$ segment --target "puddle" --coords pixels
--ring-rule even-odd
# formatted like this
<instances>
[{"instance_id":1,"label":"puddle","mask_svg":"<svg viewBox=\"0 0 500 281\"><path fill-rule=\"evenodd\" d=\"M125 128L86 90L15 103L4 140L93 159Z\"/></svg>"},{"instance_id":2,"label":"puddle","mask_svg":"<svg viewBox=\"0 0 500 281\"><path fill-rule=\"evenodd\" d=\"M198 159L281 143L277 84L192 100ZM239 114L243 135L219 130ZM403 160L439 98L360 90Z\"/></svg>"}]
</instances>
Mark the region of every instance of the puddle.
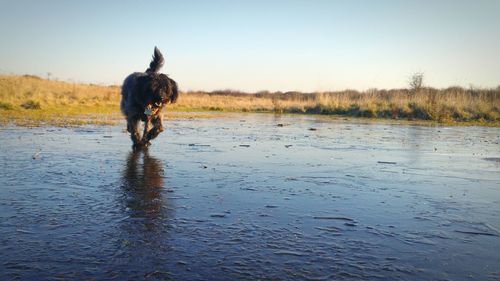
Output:
<instances>
[{"instance_id":1,"label":"puddle","mask_svg":"<svg viewBox=\"0 0 500 281\"><path fill-rule=\"evenodd\" d=\"M198 120L168 120L167 130L156 139L148 151L131 152L129 137L123 132L124 124L112 127L52 128L3 127L0 134L0 280L38 279L257 280L495 280L500 274L500 165L500 129L479 127L427 127L404 125L351 123L322 117L300 116L277 116L266 114L242 114Z\"/></svg>"}]
</instances>

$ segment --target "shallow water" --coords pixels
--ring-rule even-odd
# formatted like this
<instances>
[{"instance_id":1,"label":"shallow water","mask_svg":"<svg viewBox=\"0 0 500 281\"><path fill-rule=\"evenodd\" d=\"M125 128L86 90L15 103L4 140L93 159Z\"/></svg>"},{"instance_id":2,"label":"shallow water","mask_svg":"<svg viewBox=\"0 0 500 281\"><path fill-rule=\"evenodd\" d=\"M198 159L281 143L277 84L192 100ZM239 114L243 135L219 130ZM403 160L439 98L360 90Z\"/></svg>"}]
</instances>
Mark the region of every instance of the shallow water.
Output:
<instances>
[{"instance_id":1,"label":"shallow water","mask_svg":"<svg viewBox=\"0 0 500 281\"><path fill-rule=\"evenodd\" d=\"M45 127L38 128L0 127L0 279L96 279L253 280L258 279L283 280L500 280L500 129L480 127L429 127L375 123L371 124L305 116L277 116L265 114L239 115L198 120L173 120L148 151L132 153L128 136L123 132L124 124L113 127L86 127L73 129Z\"/></svg>"}]
</instances>

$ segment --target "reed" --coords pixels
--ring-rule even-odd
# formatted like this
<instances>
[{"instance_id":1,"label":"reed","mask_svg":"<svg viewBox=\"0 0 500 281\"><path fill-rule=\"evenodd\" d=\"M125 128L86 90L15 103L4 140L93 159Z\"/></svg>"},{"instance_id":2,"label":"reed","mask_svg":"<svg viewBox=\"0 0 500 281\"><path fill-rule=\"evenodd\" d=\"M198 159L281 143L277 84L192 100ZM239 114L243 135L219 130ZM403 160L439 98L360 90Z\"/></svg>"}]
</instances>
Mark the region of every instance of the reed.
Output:
<instances>
[{"instance_id":1,"label":"reed","mask_svg":"<svg viewBox=\"0 0 500 281\"><path fill-rule=\"evenodd\" d=\"M500 87L493 89L482 89L455 87L440 89L426 87L417 89L398 89L384 90L372 89L362 92L351 90L332 92L306 93L292 92L268 92L248 93L230 90L223 90L210 92L200 91L182 92L176 104L170 105L168 110L188 112L195 111L252 112L318 114L339 115L357 117L426 120L449 123L464 122L497 125L500 121ZM90 118L90 123L96 123L100 116L107 120L112 116L119 117L120 86L106 86L45 80L35 76L26 75L24 76L0 76L0 121L4 123L23 118L38 120L57 118L69 118L73 120L86 120Z\"/></svg>"}]
</instances>

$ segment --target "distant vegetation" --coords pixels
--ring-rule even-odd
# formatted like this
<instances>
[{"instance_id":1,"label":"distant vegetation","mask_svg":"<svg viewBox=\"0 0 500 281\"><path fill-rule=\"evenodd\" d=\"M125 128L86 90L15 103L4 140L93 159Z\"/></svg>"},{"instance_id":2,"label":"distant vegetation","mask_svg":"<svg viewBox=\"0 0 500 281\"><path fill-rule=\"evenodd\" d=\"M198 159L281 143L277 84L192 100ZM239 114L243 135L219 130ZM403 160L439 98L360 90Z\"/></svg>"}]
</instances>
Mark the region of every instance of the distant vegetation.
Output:
<instances>
[{"instance_id":1,"label":"distant vegetation","mask_svg":"<svg viewBox=\"0 0 500 281\"><path fill-rule=\"evenodd\" d=\"M181 93L177 104L170 106L167 111L217 111L240 112L264 112L337 115L357 117L426 120L449 123L464 122L496 125L500 124L500 87L493 89L484 89L453 87L438 89L422 86L422 78L417 75L410 82L416 82L408 89L383 90L373 89L362 92L351 90L315 93L283 92L261 92L249 94L243 92L227 90L208 92L199 91ZM45 80L35 76L0 76L0 123L14 121L26 118L40 121L65 118L74 122L85 120L89 123L107 123L112 120L110 116L119 117L120 88L116 86L102 86L62 82Z\"/></svg>"},{"instance_id":2,"label":"distant vegetation","mask_svg":"<svg viewBox=\"0 0 500 281\"><path fill-rule=\"evenodd\" d=\"M119 87L106 87L94 85L79 84L47 80L31 75L23 76L0 76L0 123L12 122L25 125L45 123L52 124L68 125L89 123L94 124L104 123L105 124L113 123L112 119L116 119L113 115L119 116L118 104L119 102Z\"/></svg>"}]
</instances>

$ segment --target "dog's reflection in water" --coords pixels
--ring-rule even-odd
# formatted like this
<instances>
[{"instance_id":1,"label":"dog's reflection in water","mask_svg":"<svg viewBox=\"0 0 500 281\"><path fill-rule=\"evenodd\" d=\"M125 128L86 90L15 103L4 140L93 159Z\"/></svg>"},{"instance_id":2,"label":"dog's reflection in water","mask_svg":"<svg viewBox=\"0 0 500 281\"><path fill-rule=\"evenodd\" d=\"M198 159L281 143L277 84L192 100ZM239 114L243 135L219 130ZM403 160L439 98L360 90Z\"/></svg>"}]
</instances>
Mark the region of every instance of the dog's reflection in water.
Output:
<instances>
[{"instance_id":1,"label":"dog's reflection in water","mask_svg":"<svg viewBox=\"0 0 500 281\"><path fill-rule=\"evenodd\" d=\"M143 218L154 224L154 219L163 217L166 206L161 193L164 182L164 171L162 167L161 161L149 155L147 148L139 150L131 151L127 158L125 170L123 176L123 182L124 196L126 208L129 215L134 218Z\"/></svg>"}]
</instances>

